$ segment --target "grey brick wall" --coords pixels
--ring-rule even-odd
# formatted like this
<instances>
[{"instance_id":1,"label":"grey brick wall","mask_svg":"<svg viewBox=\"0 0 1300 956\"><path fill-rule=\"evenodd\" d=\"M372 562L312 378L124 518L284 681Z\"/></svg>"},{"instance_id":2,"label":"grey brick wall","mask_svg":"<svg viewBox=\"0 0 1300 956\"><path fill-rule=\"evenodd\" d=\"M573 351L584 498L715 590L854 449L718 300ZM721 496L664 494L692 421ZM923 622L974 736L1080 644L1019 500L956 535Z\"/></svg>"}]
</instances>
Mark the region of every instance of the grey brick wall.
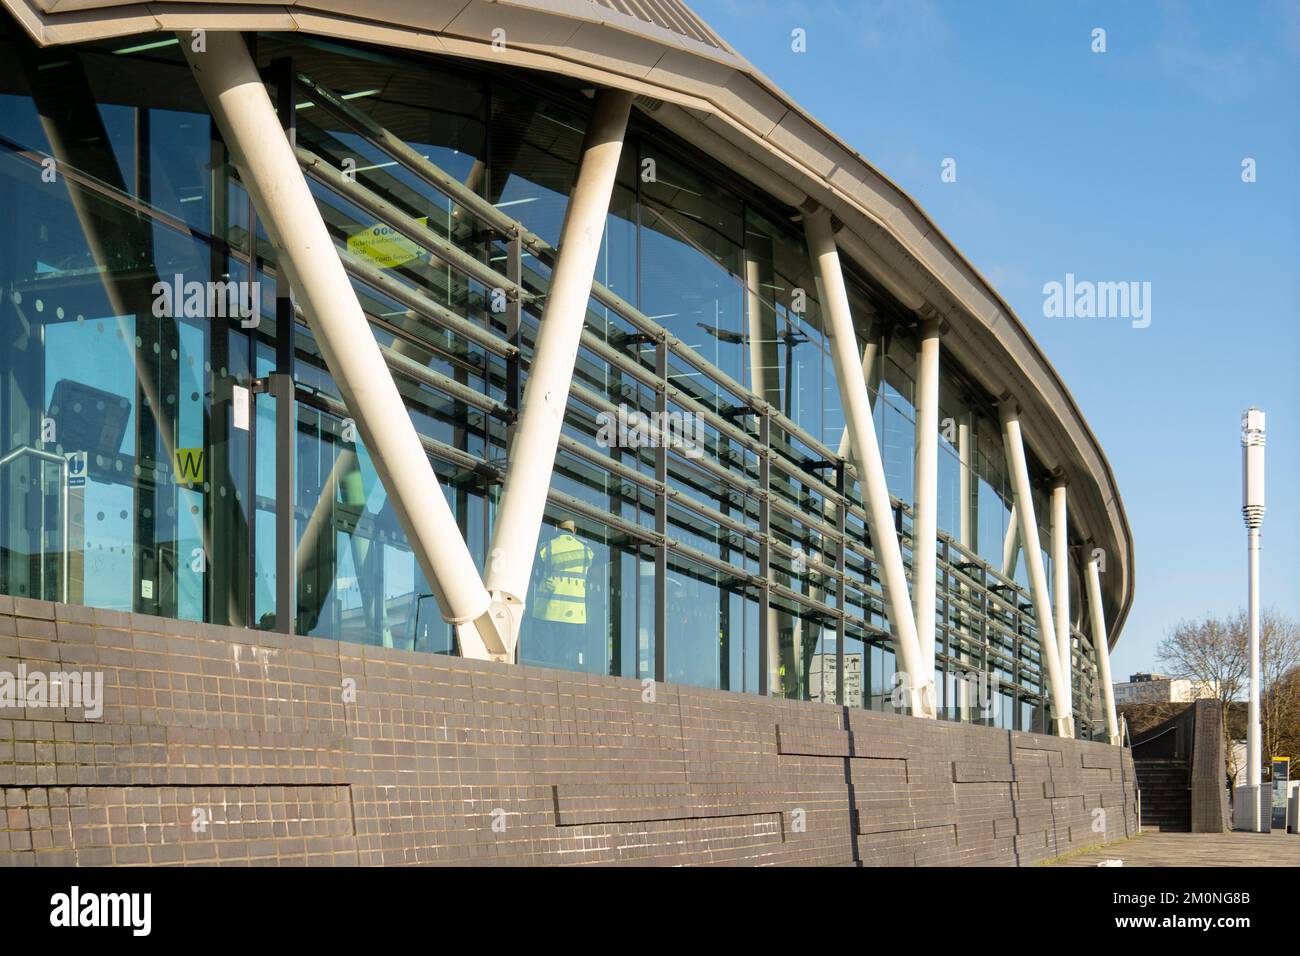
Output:
<instances>
[{"instance_id":1,"label":"grey brick wall","mask_svg":"<svg viewBox=\"0 0 1300 956\"><path fill-rule=\"evenodd\" d=\"M1128 752L1097 744L731 693L485 663L0 597L0 672L93 670L104 673L104 713L96 722L73 709L0 710L0 865L262 864L581 864L1022 865L1135 832L1133 768Z\"/></svg>"}]
</instances>

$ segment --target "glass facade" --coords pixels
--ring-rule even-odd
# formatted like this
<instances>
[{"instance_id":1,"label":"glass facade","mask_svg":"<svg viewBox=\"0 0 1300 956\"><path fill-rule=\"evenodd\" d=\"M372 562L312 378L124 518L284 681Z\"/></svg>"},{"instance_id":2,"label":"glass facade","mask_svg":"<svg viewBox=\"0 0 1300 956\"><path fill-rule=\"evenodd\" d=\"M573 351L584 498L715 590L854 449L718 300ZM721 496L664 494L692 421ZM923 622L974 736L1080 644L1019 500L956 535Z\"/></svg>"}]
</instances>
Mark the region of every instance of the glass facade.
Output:
<instances>
[{"instance_id":1,"label":"glass facade","mask_svg":"<svg viewBox=\"0 0 1300 956\"><path fill-rule=\"evenodd\" d=\"M8 22L0 105L0 280L0 588L2 593L421 651L455 653L454 641L310 331L300 317L265 232L174 42L152 37L41 51ZM889 622L854 475L838 455L844 422L812 272L796 216L634 111L606 229L520 639L523 663L890 710L897 706ZM589 101L579 91L523 74L481 72L338 43L264 34L250 39L324 217L473 556L484 565L515 418L581 146ZM1042 672L1023 559L1005 566L1010 495L994 406L944 358L939 469L938 696L943 717L1042 731ZM914 482L916 340L901 310L864 276L848 274L860 336L878 349L868 378L888 483L909 561ZM606 441L601 425L636 413L693 423L688 444ZM1091 727L1093 675L1087 638L1075 632L1076 714Z\"/></svg>"}]
</instances>

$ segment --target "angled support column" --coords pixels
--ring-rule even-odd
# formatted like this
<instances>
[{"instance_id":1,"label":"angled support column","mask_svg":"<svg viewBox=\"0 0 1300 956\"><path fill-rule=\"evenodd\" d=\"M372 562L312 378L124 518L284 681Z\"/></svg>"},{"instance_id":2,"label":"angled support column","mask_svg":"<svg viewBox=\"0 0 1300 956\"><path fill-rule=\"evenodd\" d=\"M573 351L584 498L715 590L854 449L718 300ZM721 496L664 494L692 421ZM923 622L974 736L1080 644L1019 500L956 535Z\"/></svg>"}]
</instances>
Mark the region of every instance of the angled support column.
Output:
<instances>
[{"instance_id":1,"label":"angled support column","mask_svg":"<svg viewBox=\"0 0 1300 956\"><path fill-rule=\"evenodd\" d=\"M919 645L929 673L933 675L936 656L936 577L939 397L940 326L936 320L928 319L921 324L919 349L917 355L915 453L915 508L913 524L913 576L912 587L914 610Z\"/></svg>"},{"instance_id":2,"label":"angled support column","mask_svg":"<svg viewBox=\"0 0 1300 956\"><path fill-rule=\"evenodd\" d=\"M859 472L872 543L883 581L892 631L906 677L910 711L914 716L935 717L933 667L928 668L919 644L899 541L893 523L893 512L876 435L848 297L829 214L824 208L805 215L805 230L815 273L822 282L825 315L838 388L853 456Z\"/></svg>"},{"instance_id":3,"label":"angled support column","mask_svg":"<svg viewBox=\"0 0 1300 956\"><path fill-rule=\"evenodd\" d=\"M861 366L868 391L867 392L868 405L874 409L874 397L878 392L880 384L880 373L877 359L880 352L879 337L874 329L869 332L863 349ZM851 447L850 432L847 426L843 430L837 453L842 460L850 457Z\"/></svg>"},{"instance_id":4,"label":"angled support column","mask_svg":"<svg viewBox=\"0 0 1300 956\"><path fill-rule=\"evenodd\" d=\"M973 473L972 416L970 412L965 412L961 415L957 430L957 446L959 461L959 489L958 522L959 542L968 550L974 550L976 521Z\"/></svg>"},{"instance_id":5,"label":"angled support column","mask_svg":"<svg viewBox=\"0 0 1300 956\"><path fill-rule=\"evenodd\" d=\"M958 523L959 543L970 552L975 550L975 537L976 521L973 474L972 469L972 414L968 411L961 414L957 429L957 447L959 463L959 480ZM960 680L956 686L956 701L959 721L966 722L970 719L970 689L968 680ZM964 611L956 616L964 631L968 627L969 617ZM970 655L963 651L958 655L963 662L968 664ZM962 594L967 595L970 589L963 583L960 588Z\"/></svg>"},{"instance_id":6,"label":"angled support column","mask_svg":"<svg viewBox=\"0 0 1300 956\"><path fill-rule=\"evenodd\" d=\"M496 518L485 582L494 599L511 610L506 653L514 655L571 383L631 105L631 94L603 89L596 96L584 141L578 177L569 201L533 358L526 382Z\"/></svg>"},{"instance_id":7,"label":"angled support column","mask_svg":"<svg viewBox=\"0 0 1300 956\"><path fill-rule=\"evenodd\" d=\"M758 250L752 247L761 242L769 245L766 240L751 235L746 236L745 268L746 310L751 390L765 401L777 408L781 408L781 393L775 305L764 291L769 288L772 281L771 249Z\"/></svg>"},{"instance_id":8,"label":"angled support column","mask_svg":"<svg viewBox=\"0 0 1300 956\"><path fill-rule=\"evenodd\" d=\"M1048 584L1043 561L1018 410L1012 403L1003 401L1000 410L1007 466L1012 480L1020 535L1030 580L1041 652L1047 666L1048 687L1051 692L1051 706L1057 734L1064 737L1074 737L1073 719L1068 704L1068 684L1062 671Z\"/></svg>"},{"instance_id":9,"label":"angled support column","mask_svg":"<svg viewBox=\"0 0 1300 956\"><path fill-rule=\"evenodd\" d=\"M1054 621L1063 678L1066 705L1073 714L1073 697L1071 639L1069 593L1067 485L1059 476L1054 482L1051 495L1051 548L1053 572L1052 576Z\"/></svg>"},{"instance_id":10,"label":"angled support column","mask_svg":"<svg viewBox=\"0 0 1300 956\"><path fill-rule=\"evenodd\" d=\"M867 386L868 406L874 411L874 396L878 394L880 383L880 366L877 359L881 351L880 344L881 337L876 326L873 322L867 334L862 354L862 370ZM850 430L845 426L837 450L837 457L842 460L852 460ZM840 520L839 509L828 502L824 510L825 519L832 522ZM821 281L818 277L817 284L820 298L824 298Z\"/></svg>"},{"instance_id":11,"label":"angled support column","mask_svg":"<svg viewBox=\"0 0 1300 956\"><path fill-rule=\"evenodd\" d=\"M1111 745L1120 746L1121 738L1115 704L1109 657L1108 639L1105 625L1101 591L1099 560L1091 556L1087 561L1085 574L1090 615L1092 637L1099 670L1099 677L1103 686L1103 696L1108 741Z\"/></svg>"},{"instance_id":12,"label":"angled support column","mask_svg":"<svg viewBox=\"0 0 1300 956\"><path fill-rule=\"evenodd\" d=\"M751 391L775 408L781 409L782 401L777 334L776 306L771 294L772 272L772 253L770 241L751 232L746 234L745 265L746 314L750 383ZM789 687L781 678L787 666L793 680L799 640L797 619L788 621L795 632L783 661L780 636L782 620L791 617L776 609L766 597L763 601L767 668L765 692L783 696ZM763 522L765 530L770 523L770 515ZM767 428L767 419L764 415L762 428ZM770 573L770 568L763 573L766 580ZM770 476L764 484L770 485Z\"/></svg>"},{"instance_id":13,"label":"angled support column","mask_svg":"<svg viewBox=\"0 0 1300 956\"><path fill-rule=\"evenodd\" d=\"M501 628L506 610L493 605L382 356L265 87L240 33L208 32L205 51L194 51L189 33L177 34L190 67L274 246L327 365L357 425L412 548L448 622L455 625L463 656L484 658L505 655Z\"/></svg>"},{"instance_id":14,"label":"angled support column","mask_svg":"<svg viewBox=\"0 0 1300 956\"><path fill-rule=\"evenodd\" d=\"M1008 526L1004 538L1002 565L1002 575L1009 579L1014 578L1018 561L1018 553L1020 546L1019 519L1016 505L1014 499L1008 517Z\"/></svg>"}]
</instances>

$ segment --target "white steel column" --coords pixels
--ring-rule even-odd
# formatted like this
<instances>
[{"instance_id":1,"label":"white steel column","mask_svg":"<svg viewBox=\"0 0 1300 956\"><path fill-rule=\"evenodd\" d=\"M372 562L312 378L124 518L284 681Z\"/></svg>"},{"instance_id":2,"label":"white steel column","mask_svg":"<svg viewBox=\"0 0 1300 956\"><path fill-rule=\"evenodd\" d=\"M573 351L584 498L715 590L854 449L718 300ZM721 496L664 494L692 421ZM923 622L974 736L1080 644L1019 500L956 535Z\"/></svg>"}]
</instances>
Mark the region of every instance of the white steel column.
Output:
<instances>
[{"instance_id":1,"label":"white steel column","mask_svg":"<svg viewBox=\"0 0 1300 956\"><path fill-rule=\"evenodd\" d=\"M465 656L485 657L503 648L490 599L372 333L292 149L240 33L208 31L205 52L192 50L190 34L178 33L182 50L273 244L326 363L358 427L416 557L435 594L445 620L455 625Z\"/></svg>"},{"instance_id":2,"label":"white steel column","mask_svg":"<svg viewBox=\"0 0 1300 956\"><path fill-rule=\"evenodd\" d=\"M1063 479L1058 478L1053 485L1051 496L1051 530L1053 605L1059 658L1061 662L1066 704L1072 714L1073 684L1069 595L1067 486Z\"/></svg>"},{"instance_id":3,"label":"white steel column","mask_svg":"<svg viewBox=\"0 0 1300 956\"><path fill-rule=\"evenodd\" d=\"M1098 664L1100 679L1103 685L1103 697L1108 740L1110 744L1118 746L1121 740L1115 704L1109 656L1108 638L1105 627L1100 581L1100 567L1097 557L1090 557L1087 562L1085 574L1093 642Z\"/></svg>"},{"instance_id":4,"label":"white steel column","mask_svg":"<svg viewBox=\"0 0 1300 956\"><path fill-rule=\"evenodd\" d=\"M962 546L969 550L974 550L975 518L973 504L972 455L971 414L967 412L962 414L957 429L957 446L959 462L959 540Z\"/></svg>"},{"instance_id":5,"label":"white steel column","mask_svg":"<svg viewBox=\"0 0 1300 956\"><path fill-rule=\"evenodd\" d=\"M1073 719L1068 704L1068 694L1061 666L1048 585L1042 555L1018 411L1010 402L1003 402L1000 411L1007 464L1013 484L1020 536L1030 580L1041 652L1047 666L1048 687L1051 692L1051 706L1057 734L1064 737L1074 737Z\"/></svg>"},{"instance_id":6,"label":"white steel column","mask_svg":"<svg viewBox=\"0 0 1300 956\"><path fill-rule=\"evenodd\" d=\"M1008 517L1008 526L1004 538L1002 565L1002 575L1009 579L1014 578L1018 561L1018 551L1020 547L1019 518L1014 499Z\"/></svg>"},{"instance_id":7,"label":"white steel column","mask_svg":"<svg viewBox=\"0 0 1300 956\"><path fill-rule=\"evenodd\" d=\"M969 551L974 551L976 523L972 485L972 415L968 411L962 413L957 426L957 447L959 463L959 543ZM966 722L970 718L970 682L964 678L956 682L956 700L959 721ZM970 619L964 609L958 616L965 634ZM969 663L970 655L963 651L958 654L963 663ZM965 596L969 594L969 588L963 583L960 591Z\"/></svg>"},{"instance_id":8,"label":"white steel column","mask_svg":"<svg viewBox=\"0 0 1300 956\"><path fill-rule=\"evenodd\" d=\"M894 639L905 675L910 711L914 716L935 717L933 669L927 667L918 640L899 541L894 526L892 507L873 421L847 293L829 214L824 208L805 215L805 226L810 255L823 287L825 316L838 388L852 450L859 473L873 549L881 571Z\"/></svg>"},{"instance_id":9,"label":"white steel column","mask_svg":"<svg viewBox=\"0 0 1300 956\"><path fill-rule=\"evenodd\" d=\"M497 513L485 580L489 593L512 611L506 653L514 655L570 388L631 105L631 94L605 89L597 93L584 140L577 180L570 196L532 362L528 374Z\"/></svg>"},{"instance_id":10,"label":"white steel column","mask_svg":"<svg viewBox=\"0 0 1300 956\"><path fill-rule=\"evenodd\" d=\"M877 361L878 349L878 338L874 333L870 333L864 345L861 364L868 391L867 396L869 407L874 407L873 397L879 386L879 377ZM837 453L841 459L849 458L851 450L850 433L847 425L843 430Z\"/></svg>"},{"instance_id":11,"label":"white steel column","mask_svg":"<svg viewBox=\"0 0 1300 956\"><path fill-rule=\"evenodd\" d=\"M920 339L917 357L915 446L915 494L913 528L913 575L912 590L918 642L929 673L933 677L936 655L936 585L938 430L940 328L936 320L923 321L919 331Z\"/></svg>"},{"instance_id":12,"label":"white steel column","mask_svg":"<svg viewBox=\"0 0 1300 956\"><path fill-rule=\"evenodd\" d=\"M750 383L751 391L779 410L782 404L776 322L777 318L775 302L768 297L771 292L771 248L755 249L759 244L768 245L766 239L747 232L745 258L746 314ZM785 615L769 602L767 609L767 687L770 694L784 694L786 687L782 680L781 619ZM798 657L798 620L791 622L794 629L788 659L792 680L794 676L794 659Z\"/></svg>"},{"instance_id":13,"label":"white steel column","mask_svg":"<svg viewBox=\"0 0 1300 956\"><path fill-rule=\"evenodd\" d=\"M775 305L763 293L771 284L771 271L767 257L761 258L751 249L747 249L745 259L746 308L751 390L774 407L781 408L781 395ZM747 235L747 242L754 243L755 237Z\"/></svg>"}]
</instances>

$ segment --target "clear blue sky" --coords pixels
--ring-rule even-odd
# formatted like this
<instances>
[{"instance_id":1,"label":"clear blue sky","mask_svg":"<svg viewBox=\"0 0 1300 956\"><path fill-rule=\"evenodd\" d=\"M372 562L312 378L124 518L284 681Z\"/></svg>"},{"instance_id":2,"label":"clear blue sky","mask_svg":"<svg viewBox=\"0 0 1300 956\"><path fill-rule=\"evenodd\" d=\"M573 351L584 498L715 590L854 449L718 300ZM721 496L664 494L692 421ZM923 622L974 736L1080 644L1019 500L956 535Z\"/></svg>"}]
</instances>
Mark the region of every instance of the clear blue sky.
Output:
<instances>
[{"instance_id":1,"label":"clear blue sky","mask_svg":"<svg viewBox=\"0 0 1300 956\"><path fill-rule=\"evenodd\" d=\"M1136 601L1114 658L1115 677L1152 666L1158 640L1182 617L1231 612L1245 601L1245 533L1240 512L1239 413L1253 403L1267 412L1268 510L1263 528L1263 601L1300 618L1300 184L1300 0L1229 2L1046 2L1030 0L690 0L693 9L769 77L916 199L1021 317L1070 387L1116 472L1136 541ZM1069 274L1096 281L1152 282L1152 324L1143 330L1119 320L1043 318L1043 285ZM806 30L807 53L791 52L791 30ZM1256 160L1257 182L1242 183L1242 159ZM1106 29L1106 53L1090 51L1095 27ZM957 182L941 182L941 163L956 159Z\"/></svg>"}]
</instances>

